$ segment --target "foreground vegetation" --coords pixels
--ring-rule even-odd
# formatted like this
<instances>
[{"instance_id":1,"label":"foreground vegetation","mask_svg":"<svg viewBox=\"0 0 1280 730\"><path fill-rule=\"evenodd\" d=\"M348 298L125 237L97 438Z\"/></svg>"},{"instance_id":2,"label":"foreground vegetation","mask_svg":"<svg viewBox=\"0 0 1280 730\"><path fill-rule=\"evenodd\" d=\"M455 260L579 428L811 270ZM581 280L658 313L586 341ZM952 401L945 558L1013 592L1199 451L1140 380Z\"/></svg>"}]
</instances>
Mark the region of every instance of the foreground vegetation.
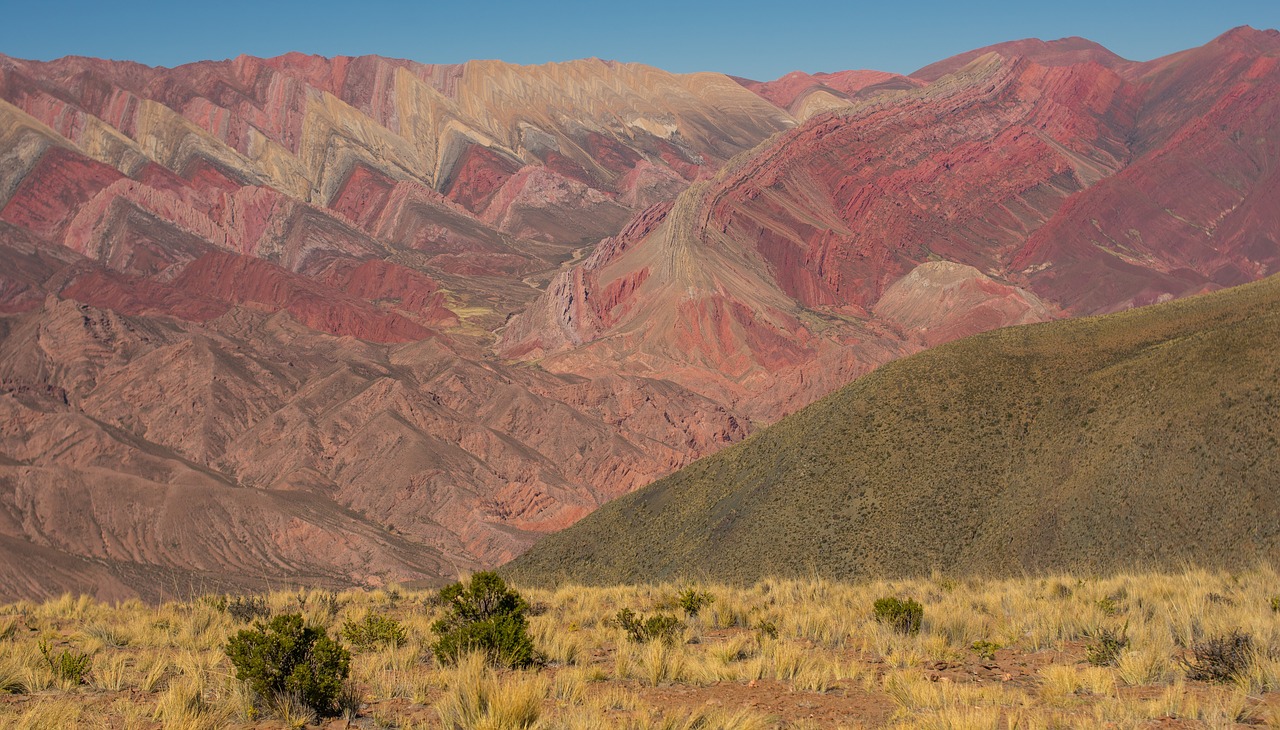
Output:
<instances>
[{"instance_id":1,"label":"foreground vegetation","mask_svg":"<svg viewBox=\"0 0 1280 730\"><path fill-rule=\"evenodd\" d=\"M1019 728L1082 727L1223 727L1280 724L1280 576L1270 570L1235 574L1194 571L1090 579L1067 576L998 581L931 579L850 584L822 580L764 581L749 588L680 584L631 587L522 589L519 598L493 589L495 611L476 610L467 591L278 592L261 598L204 597L152 607L135 601L109 606L84 597L0 606L0 726L24 728L150 728L295 727L322 721L326 727L405 728L806 728L829 727ZM235 675L241 667L273 662L263 643L275 633L302 636L290 613L305 619L307 641L323 647L333 667L349 651L349 680L311 660L308 688L337 682L319 714L297 695L262 696ZM462 652L477 635L512 650ZM525 662L522 621L533 641L533 656Z\"/></svg>"}]
</instances>

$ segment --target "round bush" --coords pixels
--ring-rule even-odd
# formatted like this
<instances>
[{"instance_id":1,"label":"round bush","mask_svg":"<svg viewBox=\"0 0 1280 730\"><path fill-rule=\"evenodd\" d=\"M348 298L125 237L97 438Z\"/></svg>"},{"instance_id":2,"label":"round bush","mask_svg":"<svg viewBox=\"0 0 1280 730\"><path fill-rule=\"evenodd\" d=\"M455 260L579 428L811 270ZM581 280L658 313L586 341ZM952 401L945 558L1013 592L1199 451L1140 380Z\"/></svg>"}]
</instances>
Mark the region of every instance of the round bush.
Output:
<instances>
[{"instance_id":1,"label":"round bush","mask_svg":"<svg viewBox=\"0 0 1280 730\"><path fill-rule=\"evenodd\" d=\"M270 702L283 695L295 696L322 717L336 715L339 695L349 674L350 653L330 637L324 629L306 626L301 614L276 615L269 623L257 623L254 629L242 630L229 640L225 650L235 669L237 678L248 683L258 695Z\"/></svg>"}]
</instances>

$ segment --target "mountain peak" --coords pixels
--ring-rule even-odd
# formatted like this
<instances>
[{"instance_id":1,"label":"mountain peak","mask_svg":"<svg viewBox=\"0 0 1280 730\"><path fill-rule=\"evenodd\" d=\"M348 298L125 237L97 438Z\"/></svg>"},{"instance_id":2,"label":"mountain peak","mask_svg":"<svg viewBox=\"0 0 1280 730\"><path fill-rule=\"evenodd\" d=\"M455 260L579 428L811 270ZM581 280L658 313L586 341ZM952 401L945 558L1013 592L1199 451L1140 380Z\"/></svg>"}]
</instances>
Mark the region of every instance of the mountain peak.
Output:
<instances>
[{"instance_id":1,"label":"mountain peak","mask_svg":"<svg viewBox=\"0 0 1280 730\"><path fill-rule=\"evenodd\" d=\"M1212 44L1228 46L1249 52L1265 52L1280 49L1280 30L1272 29L1256 29L1248 25L1243 25L1228 30L1213 40Z\"/></svg>"},{"instance_id":2,"label":"mountain peak","mask_svg":"<svg viewBox=\"0 0 1280 730\"><path fill-rule=\"evenodd\" d=\"M911 78L927 82L931 82L963 67L973 60L989 53L994 53L1007 57L1024 57L1044 66L1061 66L1093 61L1110 68L1126 63L1124 59L1098 43L1081 37L1073 36L1047 41L1037 38L1029 38L996 44L968 51L924 67L911 74Z\"/></svg>"}]
</instances>

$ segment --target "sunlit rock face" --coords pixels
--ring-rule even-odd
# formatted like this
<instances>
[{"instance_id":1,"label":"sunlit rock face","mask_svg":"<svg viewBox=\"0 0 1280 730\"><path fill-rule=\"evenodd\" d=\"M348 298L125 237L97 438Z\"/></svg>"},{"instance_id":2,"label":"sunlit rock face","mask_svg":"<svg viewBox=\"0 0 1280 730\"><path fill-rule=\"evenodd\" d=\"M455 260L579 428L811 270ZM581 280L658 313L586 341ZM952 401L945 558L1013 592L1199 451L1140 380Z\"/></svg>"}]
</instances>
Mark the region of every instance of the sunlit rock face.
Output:
<instances>
[{"instance_id":1,"label":"sunlit rock face","mask_svg":"<svg viewBox=\"0 0 1280 730\"><path fill-rule=\"evenodd\" d=\"M33 569L0 571L0 596L17 597L79 590L155 596L178 585L245 587L290 580L348 585L451 577L459 570L500 563L600 506L805 405L882 363L932 345L1000 326L1121 309L1255 279L1277 270L1278 35L1243 27L1195 50L1134 64L1080 39L1008 43L946 60L908 77L869 71L790 75L768 83L591 60L524 68L490 61L439 67L383 58L247 57L167 69L73 57L43 64L0 57L0 553Z\"/></svg>"}]
</instances>

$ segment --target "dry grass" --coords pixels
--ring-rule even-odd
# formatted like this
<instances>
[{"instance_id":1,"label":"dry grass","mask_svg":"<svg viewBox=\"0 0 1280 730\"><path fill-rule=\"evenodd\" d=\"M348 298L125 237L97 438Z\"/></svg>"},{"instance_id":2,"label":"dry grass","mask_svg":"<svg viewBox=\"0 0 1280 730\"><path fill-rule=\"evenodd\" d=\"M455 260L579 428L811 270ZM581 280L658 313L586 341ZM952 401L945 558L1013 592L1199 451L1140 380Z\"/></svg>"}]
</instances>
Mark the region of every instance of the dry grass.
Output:
<instances>
[{"instance_id":1,"label":"dry grass","mask_svg":"<svg viewBox=\"0 0 1280 730\"><path fill-rule=\"evenodd\" d=\"M884 727L962 728L1153 727L1176 720L1180 727L1230 727L1237 722L1280 727L1280 624L1269 604L1280 578L1272 571L1232 574L1190 570L1177 574L1133 574L1098 579L1063 576L991 581L932 578L856 583L769 580L744 589L702 585L716 600L686 626L683 642L632 644L610 619L624 606L646 614L668 609L681 584L522 591L530 601L545 608L530 623L545 665L521 672L493 670L473 657L452 668L434 663L430 625L438 616L426 593L399 589L333 595L317 591L272 594L266 601L277 611L300 611L332 629L372 611L395 618L406 629L406 642L354 654L351 678L360 695L352 726L399 728L773 728ZM264 706L234 676L221 647L241 625L210 600L147 606L135 601L110 606L82 597L63 596L45 603L0 605L0 727L210 728L232 726L301 727L316 720L309 711L285 699ZM1237 629L1250 633L1259 650L1247 671L1226 685L1189 681L1179 660L1193 643ZM873 620L871 605L884 595L914 596L926 607L920 634L900 635ZM92 670L81 685L61 684L38 649L40 643L93 655ZM1129 641L1113 666L1095 667L1085 662L1086 642L1099 627L1126 631ZM981 639L1003 646L991 660L971 647ZM762 619L777 625L777 638L756 629Z\"/></svg>"}]
</instances>

